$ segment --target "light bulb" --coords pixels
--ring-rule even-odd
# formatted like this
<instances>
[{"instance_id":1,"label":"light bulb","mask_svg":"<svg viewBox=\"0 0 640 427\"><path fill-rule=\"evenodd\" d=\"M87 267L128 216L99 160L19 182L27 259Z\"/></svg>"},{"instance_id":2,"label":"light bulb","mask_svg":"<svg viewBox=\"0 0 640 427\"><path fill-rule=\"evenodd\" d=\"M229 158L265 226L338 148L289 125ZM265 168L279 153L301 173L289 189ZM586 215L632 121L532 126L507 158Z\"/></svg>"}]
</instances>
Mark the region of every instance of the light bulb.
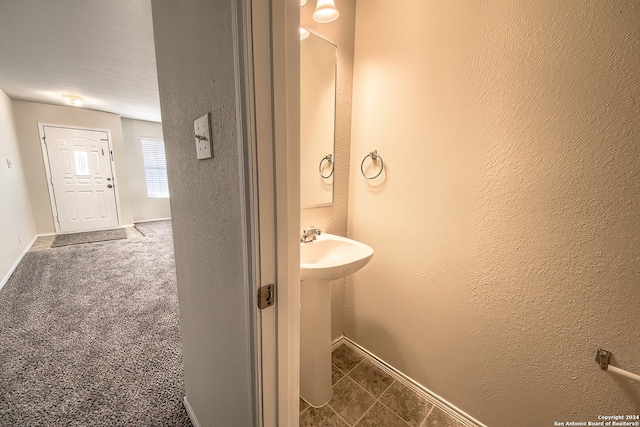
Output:
<instances>
[{"instance_id":1,"label":"light bulb","mask_svg":"<svg viewBox=\"0 0 640 427\"><path fill-rule=\"evenodd\" d=\"M317 22L324 23L331 22L335 20L339 17L339 13L335 6L334 0L318 0L317 3L316 8L313 14L313 20Z\"/></svg>"},{"instance_id":2,"label":"light bulb","mask_svg":"<svg viewBox=\"0 0 640 427\"><path fill-rule=\"evenodd\" d=\"M307 2L307 0L300 0L300 7L304 6Z\"/></svg>"},{"instance_id":3,"label":"light bulb","mask_svg":"<svg viewBox=\"0 0 640 427\"><path fill-rule=\"evenodd\" d=\"M300 27L299 29L300 35L300 40L303 40L307 38L310 34L310 32L304 28Z\"/></svg>"}]
</instances>

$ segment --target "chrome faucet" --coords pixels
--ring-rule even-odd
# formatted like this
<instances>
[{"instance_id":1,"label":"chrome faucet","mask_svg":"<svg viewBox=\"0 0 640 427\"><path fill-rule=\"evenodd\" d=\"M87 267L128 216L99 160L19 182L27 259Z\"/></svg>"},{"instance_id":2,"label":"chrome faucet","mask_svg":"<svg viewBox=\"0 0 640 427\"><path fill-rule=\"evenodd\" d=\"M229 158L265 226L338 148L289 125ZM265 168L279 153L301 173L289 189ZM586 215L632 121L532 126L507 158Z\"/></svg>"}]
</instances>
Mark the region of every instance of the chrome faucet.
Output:
<instances>
[{"instance_id":1,"label":"chrome faucet","mask_svg":"<svg viewBox=\"0 0 640 427\"><path fill-rule=\"evenodd\" d=\"M321 235L322 231L318 228L315 228L315 226L310 226L302 230L300 238L300 242L303 243L307 243L312 242L316 240L317 236Z\"/></svg>"}]
</instances>

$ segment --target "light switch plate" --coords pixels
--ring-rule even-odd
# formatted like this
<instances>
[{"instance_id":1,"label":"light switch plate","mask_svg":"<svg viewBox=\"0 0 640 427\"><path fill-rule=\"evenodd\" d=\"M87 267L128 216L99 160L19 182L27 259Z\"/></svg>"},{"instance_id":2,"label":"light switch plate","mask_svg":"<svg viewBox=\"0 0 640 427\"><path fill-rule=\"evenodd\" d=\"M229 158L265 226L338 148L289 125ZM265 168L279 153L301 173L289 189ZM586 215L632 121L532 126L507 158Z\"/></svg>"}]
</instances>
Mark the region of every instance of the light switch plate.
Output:
<instances>
[{"instance_id":1,"label":"light switch plate","mask_svg":"<svg viewBox=\"0 0 640 427\"><path fill-rule=\"evenodd\" d=\"M208 159L213 157L212 142L210 122L210 113L208 113L203 116L195 120L194 123L195 138L197 159Z\"/></svg>"}]
</instances>

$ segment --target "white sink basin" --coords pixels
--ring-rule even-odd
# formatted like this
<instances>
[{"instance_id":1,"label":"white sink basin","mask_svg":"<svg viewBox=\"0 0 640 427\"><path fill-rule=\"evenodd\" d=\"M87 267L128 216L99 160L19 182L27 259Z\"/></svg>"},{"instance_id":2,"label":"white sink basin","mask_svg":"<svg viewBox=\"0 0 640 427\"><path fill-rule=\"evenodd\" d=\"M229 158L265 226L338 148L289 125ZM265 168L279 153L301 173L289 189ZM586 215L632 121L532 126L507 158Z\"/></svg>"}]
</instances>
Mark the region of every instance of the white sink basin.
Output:
<instances>
[{"instance_id":1,"label":"white sink basin","mask_svg":"<svg viewBox=\"0 0 640 427\"><path fill-rule=\"evenodd\" d=\"M329 281L343 278L357 271L367 264L375 252L373 248L363 243L343 237L326 233L322 233L315 241L307 243L300 243L301 272L301 280L324 280Z\"/></svg>"},{"instance_id":2,"label":"white sink basin","mask_svg":"<svg viewBox=\"0 0 640 427\"><path fill-rule=\"evenodd\" d=\"M332 397L331 331L331 290L330 281L346 277L364 267L374 254L374 250L366 244L339 236L323 233L315 241L300 244L301 261L300 266L301 285L300 290L300 396L315 407L324 406Z\"/></svg>"}]
</instances>

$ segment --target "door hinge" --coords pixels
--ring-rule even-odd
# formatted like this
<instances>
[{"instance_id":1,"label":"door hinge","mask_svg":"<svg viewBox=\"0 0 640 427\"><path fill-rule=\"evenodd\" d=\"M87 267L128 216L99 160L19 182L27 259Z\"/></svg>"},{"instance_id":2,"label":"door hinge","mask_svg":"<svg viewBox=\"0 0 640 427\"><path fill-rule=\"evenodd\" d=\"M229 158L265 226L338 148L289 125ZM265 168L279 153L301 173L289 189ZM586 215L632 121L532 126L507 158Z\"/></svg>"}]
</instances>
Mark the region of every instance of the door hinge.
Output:
<instances>
[{"instance_id":1,"label":"door hinge","mask_svg":"<svg viewBox=\"0 0 640 427\"><path fill-rule=\"evenodd\" d=\"M268 284L258 289L258 309L264 309L271 306L275 304L276 295L275 294L275 284Z\"/></svg>"}]
</instances>

